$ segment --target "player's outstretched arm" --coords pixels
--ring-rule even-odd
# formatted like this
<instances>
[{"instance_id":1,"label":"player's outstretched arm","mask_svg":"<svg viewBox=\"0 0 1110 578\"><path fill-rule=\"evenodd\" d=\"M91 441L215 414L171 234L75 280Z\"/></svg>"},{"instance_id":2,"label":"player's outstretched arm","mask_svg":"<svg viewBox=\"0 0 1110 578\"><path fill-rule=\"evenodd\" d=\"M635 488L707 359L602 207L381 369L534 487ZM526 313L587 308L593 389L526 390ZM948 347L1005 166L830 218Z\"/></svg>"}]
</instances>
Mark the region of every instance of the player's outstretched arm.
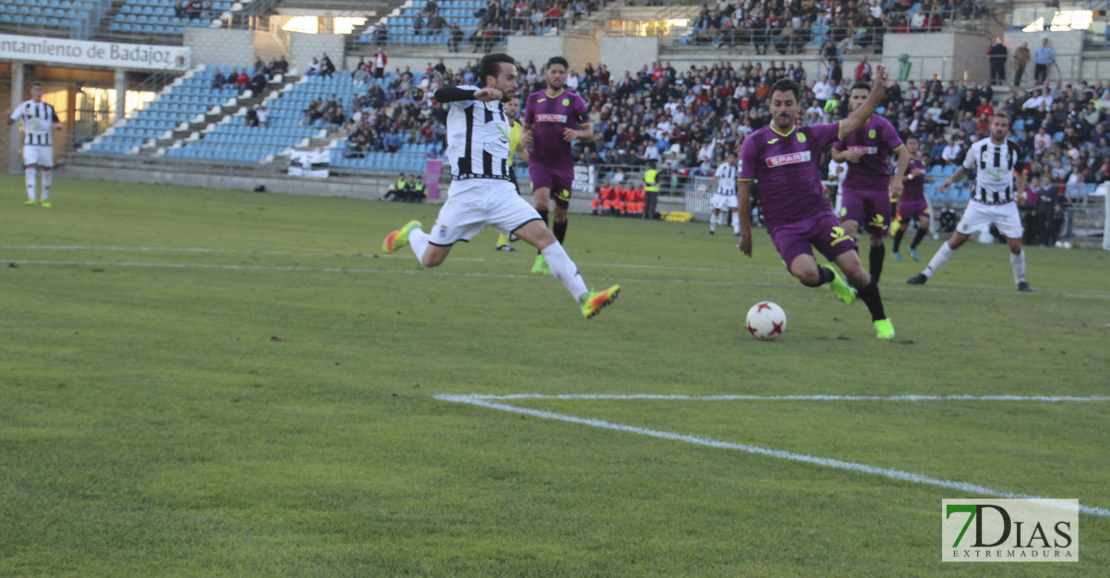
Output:
<instances>
[{"instance_id":1,"label":"player's outstretched arm","mask_svg":"<svg viewBox=\"0 0 1110 578\"><path fill-rule=\"evenodd\" d=\"M484 102L499 101L502 97L501 91L493 88L485 88L477 90L468 89L464 89L456 87L444 87L436 90L433 97L438 102L444 103L455 102L470 100L478 100Z\"/></svg>"},{"instance_id":2,"label":"player's outstretched arm","mask_svg":"<svg viewBox=\"0 0 1110 578\"><path fill-rule=\"evenodd\" d=\"M961 167L950 177L946 179L939 187L939 191L943 192L954 183L959 181L966 177L967 173L967 168Z\"/></svg>"},{"instance_id":3,"label":"player's outstretched arm","mask_svg":"<svg viewBox=\"0 0 1110 578\"><path fill-rule=\"evenodd\" d=\"M906 146L903 144L896 149L898 155L897 168L892 178L889 189L892 197L896 199L901 196L903 189L903 184L909 162L909 153Z\"/></svg>"},{"instance_id":4,"label":"player's outstretched arm","mask_svg":"<svg viewBox=\"0 0 1110 578\"><path fill-rule=\"evenodd\" d=\"M738 212L738 217L741 231L737 248L748 257L752 257L752 248L751 205L751 188L754 181L746 180L740 180L737 188Z\"/></svg>"},{"instance_id":5,"label":"player's outstretched arm","mask_svg":"<svg viewBox=\"0 0 1110 578\"><path fill-rule=\"evenodd\" d=\"M532 124L524 123L522 127L521 141L520 146L525 149L530 151L533 145L533 133L534 125Z\"/></svg>"},{"instance_id":6,"label":"player's outstretched arm","mask_svg":"<svg viewBox=\"0 0 1110 578\"><path fill-rule=\"evenodd\" d=\"M877 109L885 91L887 78L885 66L877 64L870 93L865 103L848 117L841 121L839 136L843 138L865 126Z\"/></svg>"}]
</instances>

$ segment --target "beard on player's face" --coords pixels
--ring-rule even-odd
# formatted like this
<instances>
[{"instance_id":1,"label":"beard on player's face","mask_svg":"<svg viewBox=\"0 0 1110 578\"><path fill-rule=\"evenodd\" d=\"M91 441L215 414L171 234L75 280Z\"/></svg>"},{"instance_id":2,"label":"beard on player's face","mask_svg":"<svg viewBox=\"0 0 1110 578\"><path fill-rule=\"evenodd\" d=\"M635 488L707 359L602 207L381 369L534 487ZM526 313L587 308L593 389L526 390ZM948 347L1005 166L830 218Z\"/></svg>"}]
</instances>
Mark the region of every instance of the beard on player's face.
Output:
<instances>
[{"instance_id":1,"label":"beard on player's face","mask_svg":"<svg viewBox=\"0 0 1110 578\"><path fill-rule=\"evenodd\" d=\"M788 129L795 124L794 114L790 111L780 111L775 114L775 126L781 130L785 130Z\"/></svg>"}]
</instances>

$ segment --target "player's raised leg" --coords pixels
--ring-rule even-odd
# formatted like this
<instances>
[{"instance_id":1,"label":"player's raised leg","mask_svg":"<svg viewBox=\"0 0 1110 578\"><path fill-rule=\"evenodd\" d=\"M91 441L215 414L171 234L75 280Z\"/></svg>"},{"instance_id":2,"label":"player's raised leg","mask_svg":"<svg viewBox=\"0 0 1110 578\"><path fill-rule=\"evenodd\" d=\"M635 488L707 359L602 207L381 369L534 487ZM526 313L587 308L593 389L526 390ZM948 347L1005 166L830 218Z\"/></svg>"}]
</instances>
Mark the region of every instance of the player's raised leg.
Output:
<instances>
[{"instance_id":1,"label":"player's raised leg","mask_svg":"<svg viewBox=\"0 0 1110 578\"><path fill-rule=\"evenodd\" d=\"M968 240L969 235L956 232L952 236L947 242L943 243L936 253L931 259L924 270L919 274L907 279L907 283L914 285L918 285L925 284L935 273L942 266L952 257L957 249Z\"/></svg>"},{"instance_id":2,"label":"player's raised leg","mask_svg":"<svg viewBox=\"0 0 1110 578\"><path fill-rule=\"evenodd\" d=\"M532 220L513 232L526 242L536 247L544 257L554 277L560 281L577 301L584 317L593 318L605 307L612 303L620 293L620 285L614 285L602 291L590 291L578 271L577 267L553 234L538 220Z\"/></svg>"},{"instance_id":3,"label":"player's raised leg","mask_svg":"<svg viewBox=\"0 0 1110 578\"><path fill-rule=\"evenodd\" d=\"M852 251L842 253L836 257L835 261L838 267L843 271L849 282L857 291L860 299L865 303L872 317L872 322L880 339L891 339L895 336L892 323L886 315L877 283L873 277L864 270L857 254Z\"/></svg>"}]
</instances>

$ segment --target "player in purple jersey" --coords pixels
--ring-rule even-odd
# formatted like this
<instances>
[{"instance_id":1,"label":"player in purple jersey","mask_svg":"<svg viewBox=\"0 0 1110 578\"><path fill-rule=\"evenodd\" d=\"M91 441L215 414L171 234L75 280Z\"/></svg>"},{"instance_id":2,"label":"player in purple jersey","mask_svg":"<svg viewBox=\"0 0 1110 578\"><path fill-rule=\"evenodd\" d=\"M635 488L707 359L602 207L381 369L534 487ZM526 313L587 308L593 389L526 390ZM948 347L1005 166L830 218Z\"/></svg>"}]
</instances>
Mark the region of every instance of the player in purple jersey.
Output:
<instances>
[{"instance_id":1,"label":"player in purple jersey","mask_svg":"<svg viewBox=\"0 0 1110 578\"><path fill-rule=\"evenodd\" d=\"M738 249L750 258L753 248L750 205L753 180L758 180L763 212L772 241L791 273L805 286L815 287L827 284L839 300L852 304L858 295L830 265L818 266L812 252L814 246L827 259L836 263L869 308L879 339L893 339L895 330L884 312L878 288L860 262L854 241L846 235L823 192L818 170L825 147L864 126L877 107L886 85L886 69L880 65L876 67L871 93L861 107L839 123L797 127L796 121L800 111L800 88L792 80L780 80L771 87L770 98L771 123L747 136L742 145L738 197L741 232Z\"/></svg>"},{"instance_id":2,"label":"player in purple jersey","mask_svg":"<svg viewBox=\"0 0 1110 578\"><path fill-rule=\"evenodd\" d=\"M532 149L529 164L529 175L532 183L535 207L546 225L548 221L549 202L553 199L555 203L553 232L561 244L566 237L567 215L574 177L574 160L570 146L575 140L592 141L594 136L585 101L579 95L564 90L569 64L565 58L557 56L549 59L544 70L546 89L530 94L526 102L522 143L526 149ZM542 254L538 255L532 270L534 274L548 273Z\"/></svg>"},{"instance_id":3,"label":"player in purple jersey","mask_svg":"<svg viewBox=\"0 0 1110 578\"><path fill-rule=\"evenodd\" d=\"M920 261L916 248L930 229L930 210L924 194L924 184L933 182L933 178L926 175L926 165L919 155L920 140L911 134L905 142L910 158L906 175L903 179L904 186L898 207L898 212L895 218L898 227L894 237L892 253L895 261L903 261L899 250L900 244L911 219L917 219L918 229L910 245L910 253L914 261Z\"/></svg>"},{"instance_id":4,"label":"player in purple jersey","mask_svg":"<svg viewBox=\"0 0 1110 578\"><path fill-rule=\"evenodd\" d=\"M885 252L884 239L888 230L892 214L891 199L898 199L903 187L902 179L909 159L907 151L893 126L885 118L873 113L863 128L849 135L833 145L832 158L838 162L848 162L848 170L842 186L842 201L839 219L849 237L856 239L860 223L864 223L869 235L869 272L875 283L879 284ZM865 102L872 88L867 83L857 82L851 88L849 95L849 110L854 112ZM894 176L890 174L888 159L892 152L898 154L898 164Z\"/></svg>"}]
</instances>

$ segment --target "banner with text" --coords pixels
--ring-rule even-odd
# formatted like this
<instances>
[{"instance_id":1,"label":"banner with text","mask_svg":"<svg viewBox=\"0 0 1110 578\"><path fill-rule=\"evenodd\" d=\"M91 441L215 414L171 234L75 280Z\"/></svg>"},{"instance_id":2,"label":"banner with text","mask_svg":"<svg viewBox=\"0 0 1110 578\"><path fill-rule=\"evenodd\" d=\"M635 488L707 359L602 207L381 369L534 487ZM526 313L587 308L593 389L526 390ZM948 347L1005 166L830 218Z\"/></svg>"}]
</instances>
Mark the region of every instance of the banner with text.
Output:
<instances>
[{"instance_id":1,"label":"banner with text","mask_svg":"<svg viewBox=\"0 0 1110 578\"><path fill-rule=\"evenodd\" d=\"M322 178L328 178L330 171L330 152L326 149L304 151L294 150L290 152L290 161L288 174L292 176L302 176Z\"/></svg>"},{"instance_id":2,"label":"banner with text","mask_svg":"<svg viewBox=\"0 0 1110 578\"><path fill-rule=\"evenodd\" d=\"M695 177L693 188L686 191L685 198L685 211L695 213L710 213L712 210L710 186L712 182L712 178L708 177Z\"/></svg>"},{"instance_id":3,"label":"banner with text","mask_svg":"<svg viewBox=\"0 0 1110 578\"><path fill-rule=\"evenodd\" d=\"M190 48L178 46L147 45L23 36L0 34L0 60L24 61L131 69L158 70L187 70L190 66Z\"/></svg>"}]
</instances>

